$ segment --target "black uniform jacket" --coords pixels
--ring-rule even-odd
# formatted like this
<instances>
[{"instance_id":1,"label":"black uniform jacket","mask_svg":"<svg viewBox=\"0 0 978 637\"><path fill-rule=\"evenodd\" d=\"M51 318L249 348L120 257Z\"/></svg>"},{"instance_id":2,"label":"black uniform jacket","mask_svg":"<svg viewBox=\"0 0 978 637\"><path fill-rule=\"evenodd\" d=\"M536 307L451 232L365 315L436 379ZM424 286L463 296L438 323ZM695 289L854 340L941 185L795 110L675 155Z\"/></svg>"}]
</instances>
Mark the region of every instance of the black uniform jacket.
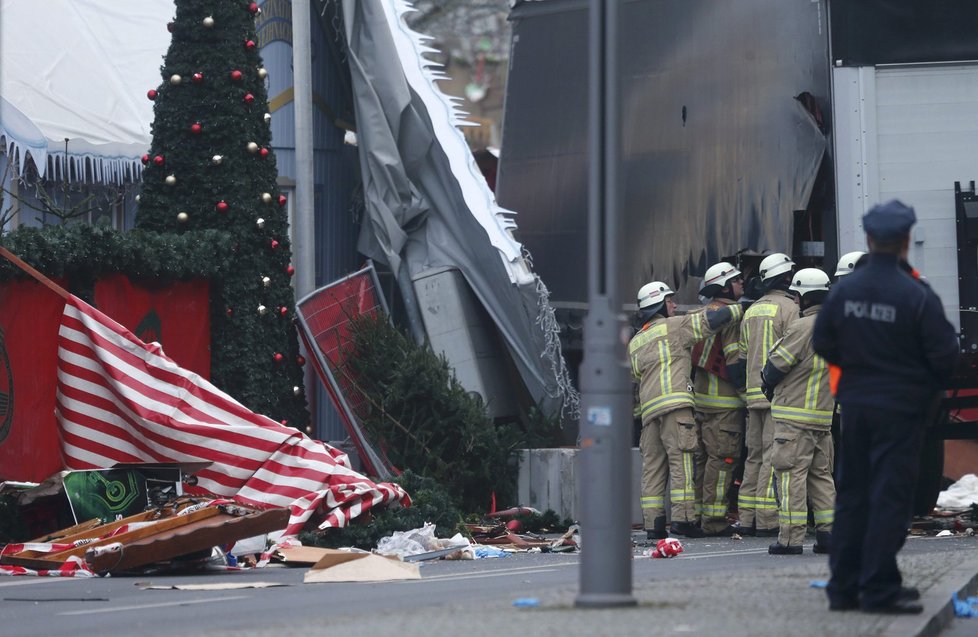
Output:
<instances>
[{"instance_id":1,"label":"black uniform jacket","mask_svg":"<svg viewBox=\"0 0 978 637\"><path fill-rule=\"evenodd\" d=\"M931 405L936 392L945 387L950 378L959 350L958 340L953 327L946 319L940 299L927 284L915 279L900 267L896 256L871 254L867 264L840 280L831 290L816 321L813 337L814 350L829 362L839 366L842 372L837 397L841 405L856 404L907 413L922 413Z\"/></svg>"}]
</instances>

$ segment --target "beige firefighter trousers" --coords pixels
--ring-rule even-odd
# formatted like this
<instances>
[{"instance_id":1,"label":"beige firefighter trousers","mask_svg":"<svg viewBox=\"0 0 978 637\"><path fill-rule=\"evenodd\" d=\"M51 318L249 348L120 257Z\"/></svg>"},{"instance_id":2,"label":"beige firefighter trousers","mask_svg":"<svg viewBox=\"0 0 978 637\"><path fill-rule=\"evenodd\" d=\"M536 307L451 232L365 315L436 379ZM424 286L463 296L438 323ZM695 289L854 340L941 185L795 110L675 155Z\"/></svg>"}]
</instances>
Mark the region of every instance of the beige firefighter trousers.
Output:
<instances>
[{"instance_id":1,"label":"beige firefighter trousers","mask_svg":"<svg viewBox=\"0 0 978 637\"><path fill-rule=\"evenodd\" d=\"M656 518L665 514L667 480L669 485L669 498L671 506L671 521L676 522L698 522L702 495L701 476L697 476L697 467L702 467L702 445L699 426L690 407L683 407L656 417L643 427L640 439L640 449L642 456L642 492L641 503L645 528L652 529Z\"/></svg>"},{"instance_id":2,"label":"beige firefighter trousers","mask_svg":"<svg viewBox=\"0 0 978 637\"><path fill-rule=\"evenodd\" d=\"M780 508L779 519L780 525L778 542L785 546L801 545L806 534L809 502L811 507L816 529L820 531L831 531L834 519L835 487L833 478L834 448L830 431L802 428L783 421L775 421L773 440L772 461L779 487Z\"/></svg>"},{"instance_id":3,"label":"beige firefighter trousers","mask_svg":"<svg viewBox=\"0 0 978 637\"><path fill-rule=\"evenodd\" d=\"M728 526L727 516L728 506L727 494L732 482L733 474L741 455L742 441L745 424L745 412L741 409L714 412L698 412L701 424L703 447L705 454L705 465L702 470L703 479L702 498L702 529L708 533L718 533Z\"/></svg>"},{"instance_id":4,"label":"beige firefighter trousers","mask_svg":"<svg viewBox=\"0 0 978 637\"><path fill-rule=\"evenodd\" d=\"M755 525L757 529L776 529L778 525L778 508L775 493L774 475L771 466L771 445L773 438L774 422L769 408L748 409L748 418L746 432L747 457L745 461L744 472L738 498L739 521L741 525L747 527Z\"/></svg>"}]
</instances>

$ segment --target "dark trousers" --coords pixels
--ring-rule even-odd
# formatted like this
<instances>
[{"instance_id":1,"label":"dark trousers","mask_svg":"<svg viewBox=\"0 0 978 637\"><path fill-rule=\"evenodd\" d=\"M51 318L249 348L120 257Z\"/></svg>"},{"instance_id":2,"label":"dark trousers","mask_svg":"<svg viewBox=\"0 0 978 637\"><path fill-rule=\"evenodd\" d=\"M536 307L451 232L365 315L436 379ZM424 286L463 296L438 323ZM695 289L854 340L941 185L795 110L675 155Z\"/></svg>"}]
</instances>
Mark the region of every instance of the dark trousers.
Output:
<instances>
[{"instance_id":1,"label":"dark trousers","mask_svg":"<svg viewBox=\"0 0 978 637\"><path fill-rule=\"evenodd\" d=\"M830 557L831 577L827 592L831 600L855 600L858 594L863 607L883 606L892 603L899 591L902 581L895 557L904 544L912 516L912 503L919 465L919 456L923 432L923 413L912 415L856 405L843 404L841 445L837 456L836 477L836 506Z\"/></svg>"}]
</instances>

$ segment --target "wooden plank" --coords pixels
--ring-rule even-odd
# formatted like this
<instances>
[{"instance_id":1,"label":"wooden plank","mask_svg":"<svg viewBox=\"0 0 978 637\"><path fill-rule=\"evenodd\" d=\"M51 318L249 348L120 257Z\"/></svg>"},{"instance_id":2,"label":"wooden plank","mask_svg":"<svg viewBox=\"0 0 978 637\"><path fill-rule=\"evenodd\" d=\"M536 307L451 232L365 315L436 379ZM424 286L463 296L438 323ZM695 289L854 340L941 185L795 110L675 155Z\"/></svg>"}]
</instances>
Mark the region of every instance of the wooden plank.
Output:
<instances>
[{"instance_id":1,"label":"wooden plank","mask_svg":"<svg viewBox=\"0 0 978 637\"><path fill-rule=\"evenodd\" d=\"M171 559L252 536L281 530L286 527L290 514L287 509L274 509L241 516L232 516L224 513L209 519L198 519L189 524L168 529L132 542L114 542L102 547L86 547L85 559L90 569L97 573L125 571L141 566Z\"/></svg>"}]
</instances>

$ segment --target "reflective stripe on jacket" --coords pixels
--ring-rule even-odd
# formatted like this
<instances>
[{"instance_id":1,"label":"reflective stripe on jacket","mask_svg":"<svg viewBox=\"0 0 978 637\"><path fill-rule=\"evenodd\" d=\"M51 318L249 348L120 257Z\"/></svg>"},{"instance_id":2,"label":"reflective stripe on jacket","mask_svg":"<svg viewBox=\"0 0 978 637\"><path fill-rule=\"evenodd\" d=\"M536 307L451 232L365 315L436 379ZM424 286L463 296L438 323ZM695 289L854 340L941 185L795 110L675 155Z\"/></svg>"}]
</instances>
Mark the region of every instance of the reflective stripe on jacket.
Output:
<instances>
[{"instance_id":1,"label":"reflective stripe on jacket","mask_svg":"<svg viewBox=\"0 0 978 637\"><path fill-rule=\"evenodd\" d=\"M690 378L691 370L691 348L697 342L713 334L704 312L667 318L658 316L644 326L628 343L628 350L633 375L638 384L642 423L646 424L658 416L681 407L692 407L694 403ZM738 311L734 317L741 316Z\"/></svg>"},{"instance_id":2,"label":"reflective stripe on jacket","mask_svg":"<svg viewBox=\"0 0 978 637\"><path fill-rule=\"evenodd\" d=\"M761 372L767 361L768 354L775 342L785 334L788 325L799 316L799 309L793 298L786 292L779 290L772 290L748 308L741 322L739 348L740 358L746 359L746 400L748 408L764 409L769 408L770 404L761 391Z\"/></svg>"},{"instance_id":3,"label":"reflective stripe on jacket","mask_svg":"<svg viewBox=\"0 0 978 637\"><path fill-rule=\"evenodd\" d=\"M824 359L815 353L811 341L817 313L821 306L814 306L804 311L801 317L790 324L785 335L771 349L768 362L786 375L776 386L771 409L772 417L802 427L818 429L831 429L834 403L829 384L828 366Z\"/></svg>"},{"instance_id":4,"label":"reflective stripe on jacket","mask_svg":"<svg viewBox=\"0 0 978 637\"><path fill-rule=\"evenodd\" d=\"M714 341L719 341L724 361L730 366L739 360L739 343L740 325L739 321L732 321L705 340L699 360L693 360L693 365L697 368L694 381L694 400L696 409L702 412L715 412L739 409L745 406L744 399L730 381L708 371L707 360L714 346ZM711 304L733 305L738 302L728 299L714 299Z\"/></svg>"}]
</instances>

